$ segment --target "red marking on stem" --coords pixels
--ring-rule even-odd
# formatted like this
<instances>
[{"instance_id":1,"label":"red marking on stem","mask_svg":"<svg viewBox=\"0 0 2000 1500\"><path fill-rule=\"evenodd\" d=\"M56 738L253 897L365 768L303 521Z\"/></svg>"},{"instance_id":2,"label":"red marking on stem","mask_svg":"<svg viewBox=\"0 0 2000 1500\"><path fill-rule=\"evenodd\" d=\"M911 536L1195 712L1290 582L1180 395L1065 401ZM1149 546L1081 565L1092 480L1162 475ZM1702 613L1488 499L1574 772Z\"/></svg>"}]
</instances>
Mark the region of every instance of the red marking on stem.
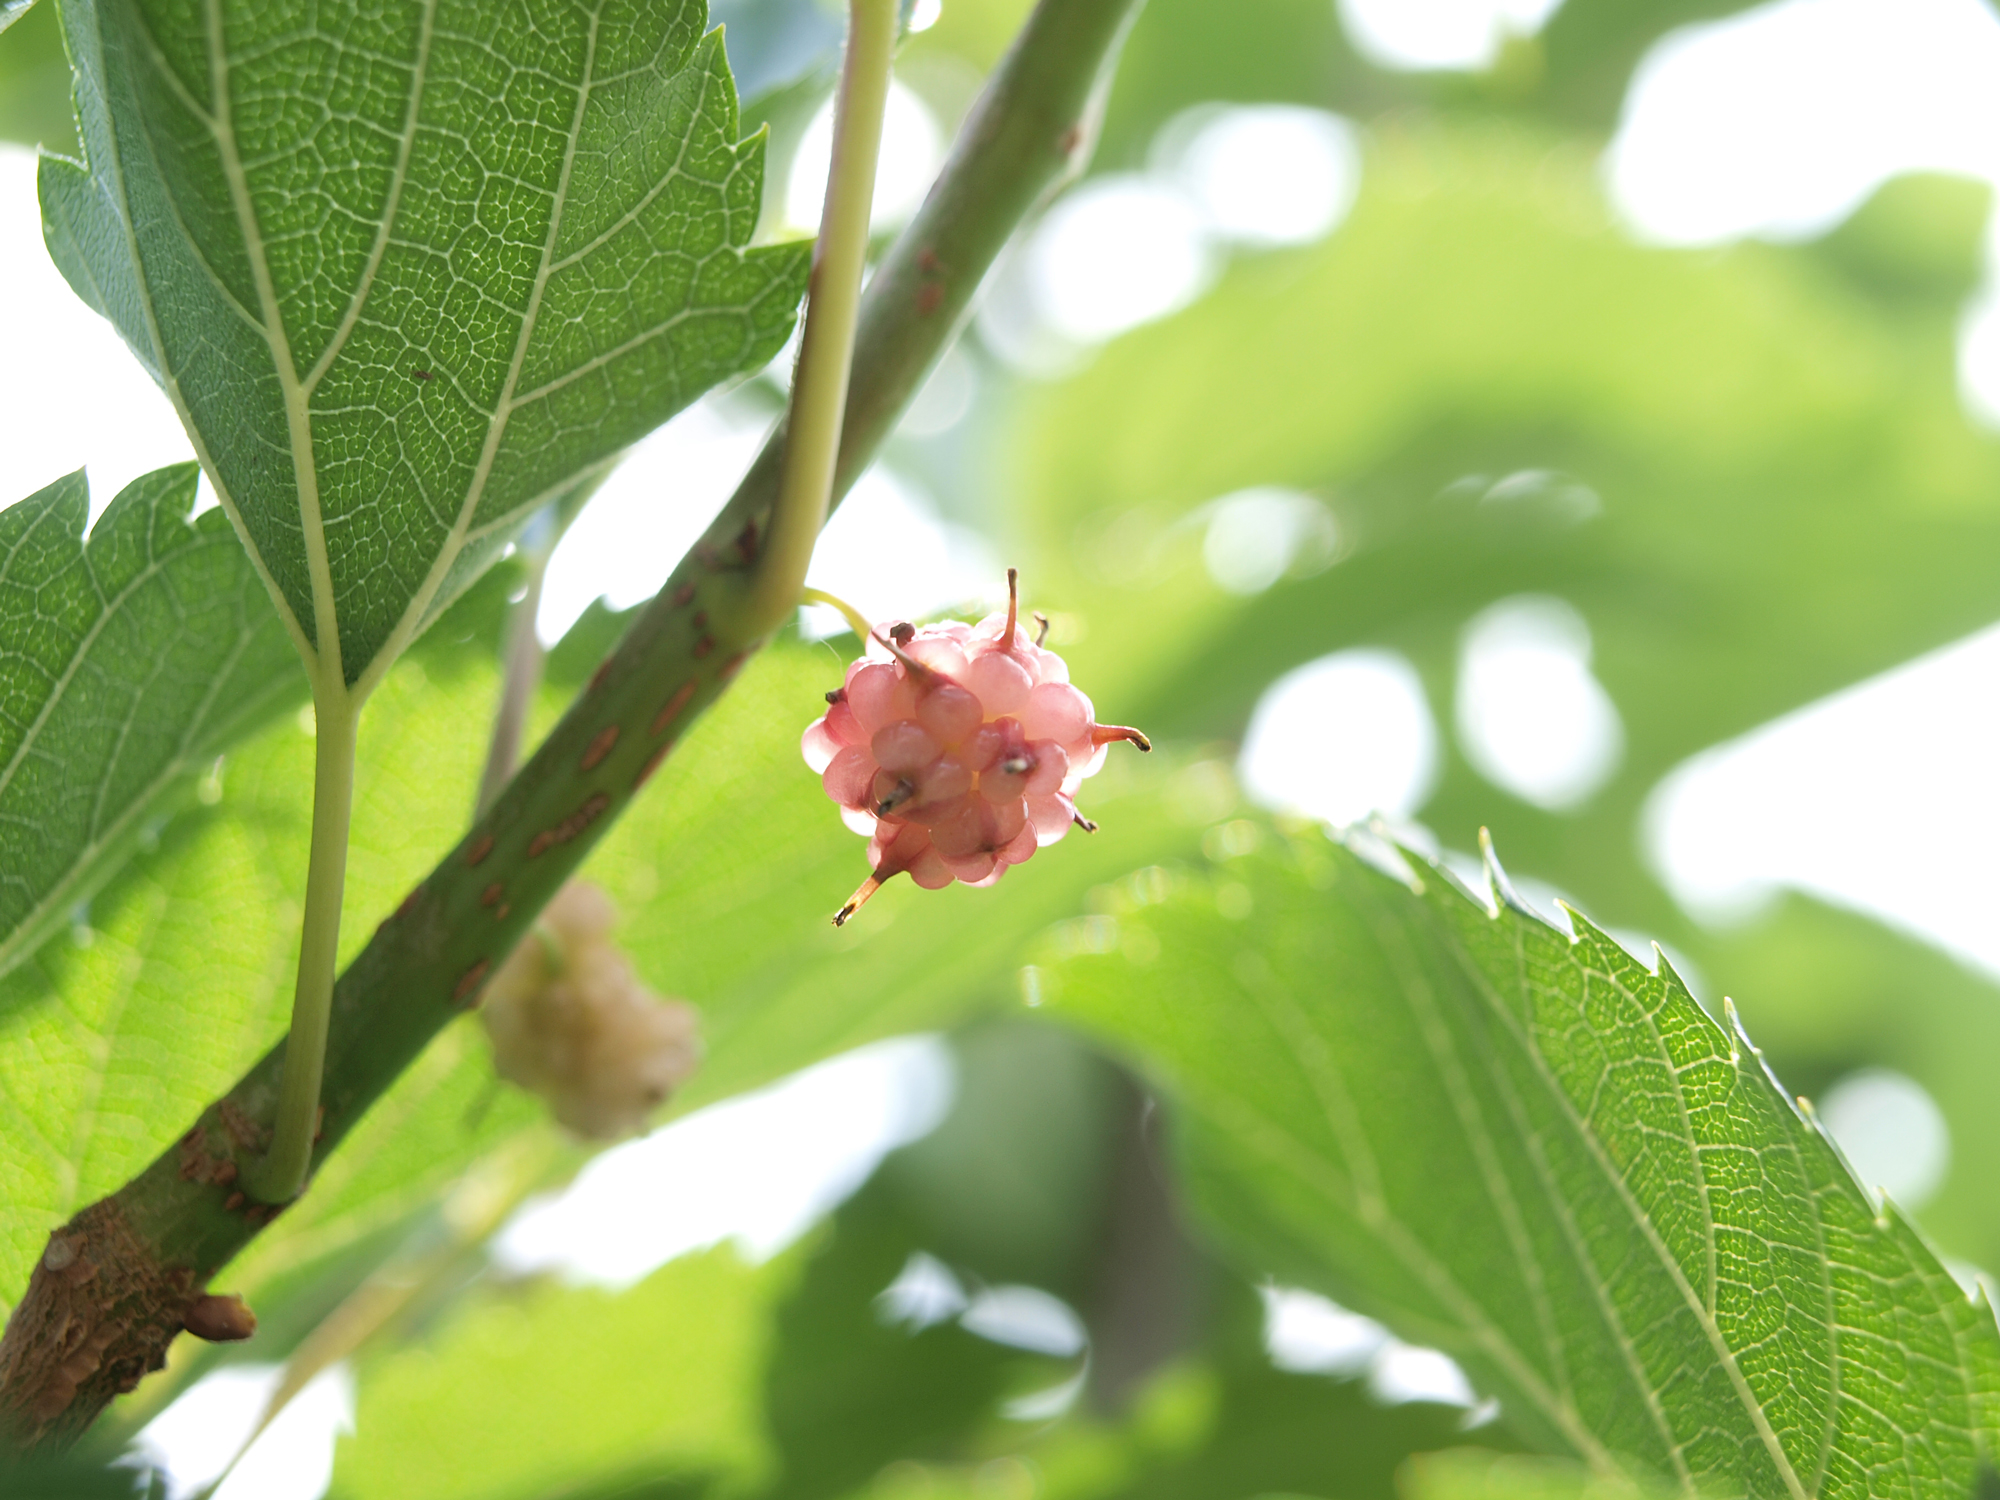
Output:
<instances>
[{"instance_id":1,"label":"red marking on stem","mask_svg":"<svg viewBox=\"0 0 2000 1500\"><path fill-rule=\"evenodd\" d=\"M481 958L470 967L460 978L454 988L453 997L455 1003L463 1003L477 988L487 973L489 966L489 959Z\"/></svg>"},{"instance_id":2,"label":"red marking on stem","mask_svg":"<svg viewBox=\"0 0 2000 1500\"><path fill-rule=\"evenodd\" d=\"M675 590L669 601L671 608L676 609L685 608L693 599L697 591L697 583L691 580L683 584Z\"/></svg>"},{"instance_id":3,"label":"red marking on stem","mask_svg":"<svg viewBox=\"0 0 2000 1500\"><path fill-rule=\"evenodd\" d=\"M926 245L919 250L916 258L919 269L928 275L936 275L942 271L942 263L932 246Z\"/></svg>"},{"instance_id":4,"label":"red marking on stem","mask_svg":"<svg viewBox=\"0 0 2000 1500\"><path fill-rule=\"evenodd\" d=\"M245 1224L253 1228L260 1227L275 1215L276 1210L270 1205L258 1204L251 1207L245 1214Z\"/></svg>"},{"instance_id":5,"label":"red marking on stem","mask_svg":"<svg viewBox=\"0 0 2000 1500\"><path fill-rule=\"evenodd\" d=\"M226 1198L223 1206L227 1212L234 1212L241 1208L246 1201L245 1193L239 1191L233 1191Z\"/></svg>"},{"instance_id":6,"label":"red marking on stem","mask_svg":"<svg viewBox=\"0 0 2000 1500\"><path fill-rule=\"evenodd\" d=\"M236 1162L232 1160L225 1160L211 1175L211 1180L218 1185L226 1186L234 1182L238 1175L238 1167Z\"/></svg>"},{"instance_id":7,"label":"red marking on stem","mask_svg":"<svg viewBox=\"0 0 2000 1500\"><path fill-rule=\"evenodd\" d=\"M698 631L706 630L709 620L708 611L700 610L695 613L690 622L692 627Z\"/></svg>"},{"instance_id":8,"label":"red marking on stem","mask_svg":"<svg viewBox=\"0 0 2000 1500\"><path fill-rule=\"evenodd\" d=\"M758 525L754 517L746 521L736 540L735 545L740 560L746 564L754 562L758 551Z\"/></svg>"},{"instance_id":9,"label":"red marking on stem","mask_svg":"<svg viewBox=\"0 0 2000 1500\"><path fill-rule=\"evenodd\" d=\"M599 688L609 671L612 664L613 657L607 657L595 670L586 688L586 693L594 692Z\"/></svg>"},{"instance_id":10,"label":"red marking on stem","mask_svg":"<svg viewBox=\"0 0 2000 1500\"><path fill-rule=\"evenodd\" d=\"M635 792L646 783L671 750L675 742L671 738L661 744L650 756L633 781L632 788Z\"/></svg>"},{"instance_id":11,"label":"red marking on stem","mask_svg":"<svg viewBox=\"0 0 2000 1500\"><path fill-rule=\"evenodd\" d=\"M1058 154L1065 158L1072 156L1081 144L1083 139L1083 129L1080 122L1072 125L1058 138L1057 147Z\"/></svg>"},{"instance_id":12,"label":"red marking on stem","mask_svg":"<svg viewBox=\"0 0 2000 1500\"><path fill-rule=\"evenodd\" d=\"M527 852L529 858L537 857L548 849L569 842L586 830L611 805L608 794L599 792L593 794L575 811L553 826L536 834L530 843Z\"/></svg>"},{"instance_id":13,"label":"red marking on stem","mask_svg":"<svg viewBox=\"0 0 2000 1500\"><path fill-rule=\"evenodd\" d=\"M919 285L915 298L916 313L921 317L928 317L936 313L944 301L946 289L942 283L934 281L926 281Z\"/></svg>"},{"instance_id":14,"label":"red marking on stem","mask_svg":"<svg viewBox=\"0 0 2000 1500\"><path fill-rule=\"evenodd\" d=\"M747 658L747 653L739 651L723 662L716 670L716 678L719 683L726 683L733 679Z\"/></svg>"},{"instance_id":15,"label":"red marking on stem","mask_svg":"<svg viewBox=\"0 0 2000 1500\"><path fill-rule=\"evenodd\" d=\"M419 884L410 891L396 909L393 919L399 920L409 915L416 905L424 890L423 884Z\"/></svg>"},{"instance_id":16,"label":"red marking on stem","mask_svg":"<svg viewBox=\"0 0 2000 1500\"><path fill-rule=\"evenodd\" d=\"M468 867L476 867L488 857L494 848L495 840L491 834L483 834L467 849L465 861Z\"/></svg>"},{"instance_id":17,"label":"red marking on stem","mask_svg":"<svg viewBox=\"0 0 2000 1500\"><path fill-rule=\"evenodd\" d=\"M711 654L715 647L715 642L712 635L704 634L695 642L692 653L695 659L700 660Z\"/></svg>"},{"instance_id":18,"label":"red marking on stem","mask_svg":"<svg viewBox=\"0 0 2000 1500\"><path fill-rule=\"evenodd\" d=\"M504 893L504 886L498 882L494 882L483 890L479 899L482 906L490 907L499 901Z\"/></svg>"},{"instance_id":19,"label":"red marking on stem","mask_svg":"<svg viewBox=\"0 0 2000 1500\"><path fill-rule=\"evenodd\" d=\"M503 901L494 912L495 921L504 921L511 911L511 904Z\"/></svg>"},{"instance_id":20,"label":"red marking on stem","mask_svg":"<svg viewBox=\"0 0 2000 1500\"><path fill-rule=\"evenodd\" d=\"M593 770L609 755L617 743L621 730L619 725L611 724L600 730L590 742L579 763L580 770L586 772Z\"/></svg>"},{"instance_id":21,"label":"red marking on stem","mask_svg":"<svg viewBox=\"0 0 2000 1500\"><path fill-rule=\"evenodd\" d=\"M679 687L665 702L650 725L650 733L655 736L664 732L687 706L697 690L697 681L690 679Z\"/></svg>"},{"instance_id":22,"label":"red marking on stem","mask_svg":"<svg viewBox=\"0 0 2000 1500\"><path fill-rule=\"evenodd\" d=\"M246 1112L232 1100L224 1100L217 1108L217 1113L226 1131L238 1150L262 1152L268 1141L269 1131L250 1118Z\"/></svg>"}]
</instances>

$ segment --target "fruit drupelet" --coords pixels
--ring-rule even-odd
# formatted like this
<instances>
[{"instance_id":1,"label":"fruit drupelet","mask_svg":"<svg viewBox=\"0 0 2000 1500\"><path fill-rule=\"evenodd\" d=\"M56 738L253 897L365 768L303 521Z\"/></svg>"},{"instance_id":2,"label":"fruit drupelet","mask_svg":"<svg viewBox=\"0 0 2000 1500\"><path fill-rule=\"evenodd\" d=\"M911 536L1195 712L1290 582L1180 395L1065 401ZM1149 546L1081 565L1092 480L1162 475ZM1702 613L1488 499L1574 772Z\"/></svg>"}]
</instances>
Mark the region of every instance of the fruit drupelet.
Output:
<instances>
[{"instance_id":1,"label":"fruit drupelet","mask_svg":"<svg viewBox=\"0 0 2000 1500\"><path fill-rule=\"evenodd\" d=\"M972 626L954 621L918 628L904 622L868 635L868 654L850 665L843 688L828 694L829 710L803 734L802 753L851 828L869 837L870 876L833 918L840 926L886 881L905 871L919 887L936 890L957 881L984 888L1075 826L1094 831L1073 800L1081 782L1100 768L1110 743L1123 740L1149 751L1148 738L1136 729L1097 724L1089 697L1072 685L1063 659L1034 638L1017 621L1016 570L1009 569L1009 607Z\"/></svg>"}]
</instances>

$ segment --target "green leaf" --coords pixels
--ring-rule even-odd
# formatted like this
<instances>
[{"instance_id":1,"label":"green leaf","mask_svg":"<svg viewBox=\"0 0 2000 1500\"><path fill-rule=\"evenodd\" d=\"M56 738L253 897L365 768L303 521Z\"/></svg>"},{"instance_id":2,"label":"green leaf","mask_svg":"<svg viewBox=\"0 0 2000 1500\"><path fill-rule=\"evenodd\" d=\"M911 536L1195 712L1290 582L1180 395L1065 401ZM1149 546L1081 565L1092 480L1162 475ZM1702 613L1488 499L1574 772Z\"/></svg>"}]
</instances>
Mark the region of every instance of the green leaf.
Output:
<instances>
[{"instance_id":1,"label":"green leaf","mask_svg":"<svg viewBox=\"0 0 2000 1500\"><path fill-rule=\"evenodd\" d=\"M0 1493L23 1500L163 1500L169 1489L164 1476L155 1471L139 1470L115 1460L81 1454L16 1456L0 1450Z\"/></svg>"},{"instance_id":2,"label":"green leaf","mask_svg":"<svg viewBox=\"0 0 2000 1500\"><path fill-rule=\"evenodd\" d=\"M0 41L0 139L74 153L76 139L70 100L70 70L64 52L56 6L15 2L0 15L0 31L7 33Z\"/></svg>"},{"instance_id":3,"label":"green leaf","mask_svg":"<svg viewBox=\"0 0 2000 1500\"><path fill-rule=\"evenodd\" d=\"M1164 1372L1140 1403L1130 1439L1130 1471L1121 1483L1100 1490L1051 1486L1065 1500L1206 1500L1219 1495L1330 1495L1345 1500L1406 1500L1397 1481L1398 1468L1409 1456L1464 1440L1464 1411L1426 1401L1384 1406L1371 1397L1366 1380L1293 1373L1275 1367L1263 1345L1264 1310L1254 1289L1233 1277L1217 1279L1208 1333L1197 1361ZM1208 1408L1196 1437L1182 1446L1146 1433L1146 1406L1161 1407L1178 1395L1184 1403ZM1050 1470L1060 1472L1054 1453L1043 1460ZM1482 1429L1480 1439L1506 1436Z\"/></svg>"},{"instance_id":4,"label":"green leaf","mask_svg":"<svg viewBox=\"0 0 2000 1500\"><path fill-rule=\"evenodd\" d=\"M0 0L0 33L27 15L37 0Z\"/></svg>"},{"instance_id":5,"label":"green leaf","mask_svg":"<svg viewBox=\"0 0 2000 1500\"><path fill-rule=\"evenodd\" d=\"M178 814L92 902L90 925L44 947L0 980L0 1181L0 1304L17 1299L48 1232L78 1208L113 1190L178 1137L203 1107L283 1032L290 1007L309 830L313 742L298 718L287 717L229 754L220 772L220 801ZM495 684L488 648L478 641L453 652L419 651L388 679L364 728L347 899L358 917L389 911L463 828L468 811L437 788L475 786ZM443 1036L380 1103L255 1253L281 1268L331 1249L421 1204L474 1156L537 1115L523 1100L494 1090L483 1037L463 1026ZM348 952L366 942L368 924L358 919L344 938Z\"/></svg>"},{"instance_id":6,"label":"green leaf","mask_svg":"<svg viewBox=\"0 0 2000 1500\"><path fill-rule=\"evenodd\" d=\"M1056 1007L1142 1053L1182 1104L1187 1162L1208 1220L1253 1267L1330 1293L1461 1359L1524 1436L1604 1470L1758 1496L1964 1496L1990 1444L2000 1387L2000 1337L1983 1296L1970 1301L1901 1213L1864 1193L1814 1122L1778 1086L1745 1036L1712 1022L1664 964L1657 977L1580 917L1576 942L1509 903L1492 915L1431 869L1416 890L1313 838L1230 865L1214 885L1188 879L1164 901L1117 914L1121 952L1052 957L1045 985Z\"/></svg>"},{"instance_id":7,"label":"green leaf","mask_svg":"<svg viewBox=\"0 0 2000 1500\"><path fill-rule=\"evenodd\" d=\"M1472 1449L1456 1449L1414 1457L1401 1472L1402 1500L1636 1500L1667 1492L1652 1487L1640 1488L1621 1476L1599 1475L1572 1461L1495 1454Z\"/></svg>"},{"instance_id":8,"label":"green leaf","mask_svg":"<svg viewBox=\"0 0 2000 1500\"><path fill-rule=\"evenodd\" d=\"M758 1400L774 1303L796 1276L795 1257L748 1269L730 1246L677 1260L622 1294L554 1286L480 1287L407 1346L361 1362L355 1434L337 1452L335 1492L351 1500L422 1495L429 1500L484 1500L579 1492L628 1468L735 1480L734 1492L771 1466Z\"/></svg>"},{"instance_id":9,"label":"green leaf","mask_svg":"<svg viewBox=\"0 0 2000 1500\"><path fill-rule=\"evenodd\" d=\"M191 779L221 751L299 694L293 653L248 560L218 511L188 522L198 470L185 463L146 475L120 492L84 541L88 491L81 471L0 512L0 976L25 960L103 882Z\"/></svg>"},{"instance_id":10,"label":"green leaf","mask_svg":"<svg viewBox=\"0 0 2000 1500\"><path fill-rule=\"evenodd\" d=\"M826 1243L809 1262L795 1292L778 1311L775 1352L765 1384L767 1420L783 1465L780 1481L768 1492L781 1500L817 1500L861 1487L878 1470L898 1459L965 1458L978 1453L973 1440L995 1421L1003 1395L1058 1385L1071 1373L1073 1362L1028 1355L982 1339L949 1320L916 1330L884 1318L875 1299L894 1282L917 1245L906 1217L878 1178L839 1210Z\"/></svg>"},{"instance_id":11,"label":"green leaf","mask_svg":"<svg viewBox=\"0 0 2000 1500\"><path fill-rule=\"evenodd\" d=\"M87 166L45 158L40 186L50 251L79 295L108 317L174 400L230 514L309 659L339 665L347 683L369 688L428 619L493 558L528 512L579 483L720 379L768 360L788 334L807 268L805 245L745 250L761 204L762 138L736 142L736 103L718 32L702 37L703 4L541 0L516 10L434 0L390 5L228 2L199 9L158 0L74 0L64 6Z\"/></svg>"}]
</instances>

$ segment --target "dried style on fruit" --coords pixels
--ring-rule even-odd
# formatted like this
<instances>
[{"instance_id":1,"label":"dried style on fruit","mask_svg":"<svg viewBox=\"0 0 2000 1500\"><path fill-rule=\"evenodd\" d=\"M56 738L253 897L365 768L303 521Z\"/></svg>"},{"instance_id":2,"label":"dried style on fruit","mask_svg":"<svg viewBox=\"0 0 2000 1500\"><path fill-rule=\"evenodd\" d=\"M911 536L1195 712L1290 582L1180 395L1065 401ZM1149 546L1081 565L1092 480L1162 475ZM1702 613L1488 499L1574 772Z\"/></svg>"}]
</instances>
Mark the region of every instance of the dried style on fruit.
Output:
<instances>
[{"instance_id":1,"label":"dried style on fruit","mask_svg":"<svg viewBox=\"0 0 2000 1500\"><path fill-rule=\"evenodd\" d=\"M906 623L869 633L868 654L850 665L843 688L829 695L830 710L804 731L802 752L850 827L869 837L872 874L833 918L842 925L883 883L902 872L926 889L941 889L955 880L983 888L1076 826L1095 831L1073 800L1082 781L1099 770L1109 744L1123 739L1149 751L1148 739L1136 729L1097 724L1089 697L1070 684L1067 665L1017 623L1016 573L1009 569L1009 607L972 626L953 621L918 629Z\"/></svg>"},{"instance_id":2,"label":"dried style on fruit","mask_svg":"<svg viewBox=\"0 0 2000 1500\"><path fill-rule=\"evenodd\" d=\"M538 924L487 985L481 1010L500 1076L544 1097L558 1121L585 1139L612 1140L642 1131L651 1113L694 1071L701 1057L697 1012L683 1002L659 999L639 979L628 958L609 938L618 914L609 897L595 885L573 880L549 903Z\"/></svg>"}]
</instances>

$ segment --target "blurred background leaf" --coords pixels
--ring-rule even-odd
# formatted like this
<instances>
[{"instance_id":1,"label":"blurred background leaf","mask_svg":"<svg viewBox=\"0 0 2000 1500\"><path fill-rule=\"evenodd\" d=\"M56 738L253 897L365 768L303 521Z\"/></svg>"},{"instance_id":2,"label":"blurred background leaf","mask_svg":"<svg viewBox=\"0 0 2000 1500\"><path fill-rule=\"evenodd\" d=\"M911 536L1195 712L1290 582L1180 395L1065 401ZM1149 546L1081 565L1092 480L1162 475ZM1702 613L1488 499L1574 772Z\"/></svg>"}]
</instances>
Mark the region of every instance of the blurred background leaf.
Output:
<instances>
[{"instance_id":1,"label":"blurred background leaf","mask_svg":"<svg viewBox=\"0 0 2000 1500\"><path fill-rule=\"evenodd\" d=\"M53 152L74 156L78 148L70 102L70 75L55 4L36 4L31 1L24 13L16 11L0 34L0 139L41 146Z\"/></svg>"}]
</instances>

